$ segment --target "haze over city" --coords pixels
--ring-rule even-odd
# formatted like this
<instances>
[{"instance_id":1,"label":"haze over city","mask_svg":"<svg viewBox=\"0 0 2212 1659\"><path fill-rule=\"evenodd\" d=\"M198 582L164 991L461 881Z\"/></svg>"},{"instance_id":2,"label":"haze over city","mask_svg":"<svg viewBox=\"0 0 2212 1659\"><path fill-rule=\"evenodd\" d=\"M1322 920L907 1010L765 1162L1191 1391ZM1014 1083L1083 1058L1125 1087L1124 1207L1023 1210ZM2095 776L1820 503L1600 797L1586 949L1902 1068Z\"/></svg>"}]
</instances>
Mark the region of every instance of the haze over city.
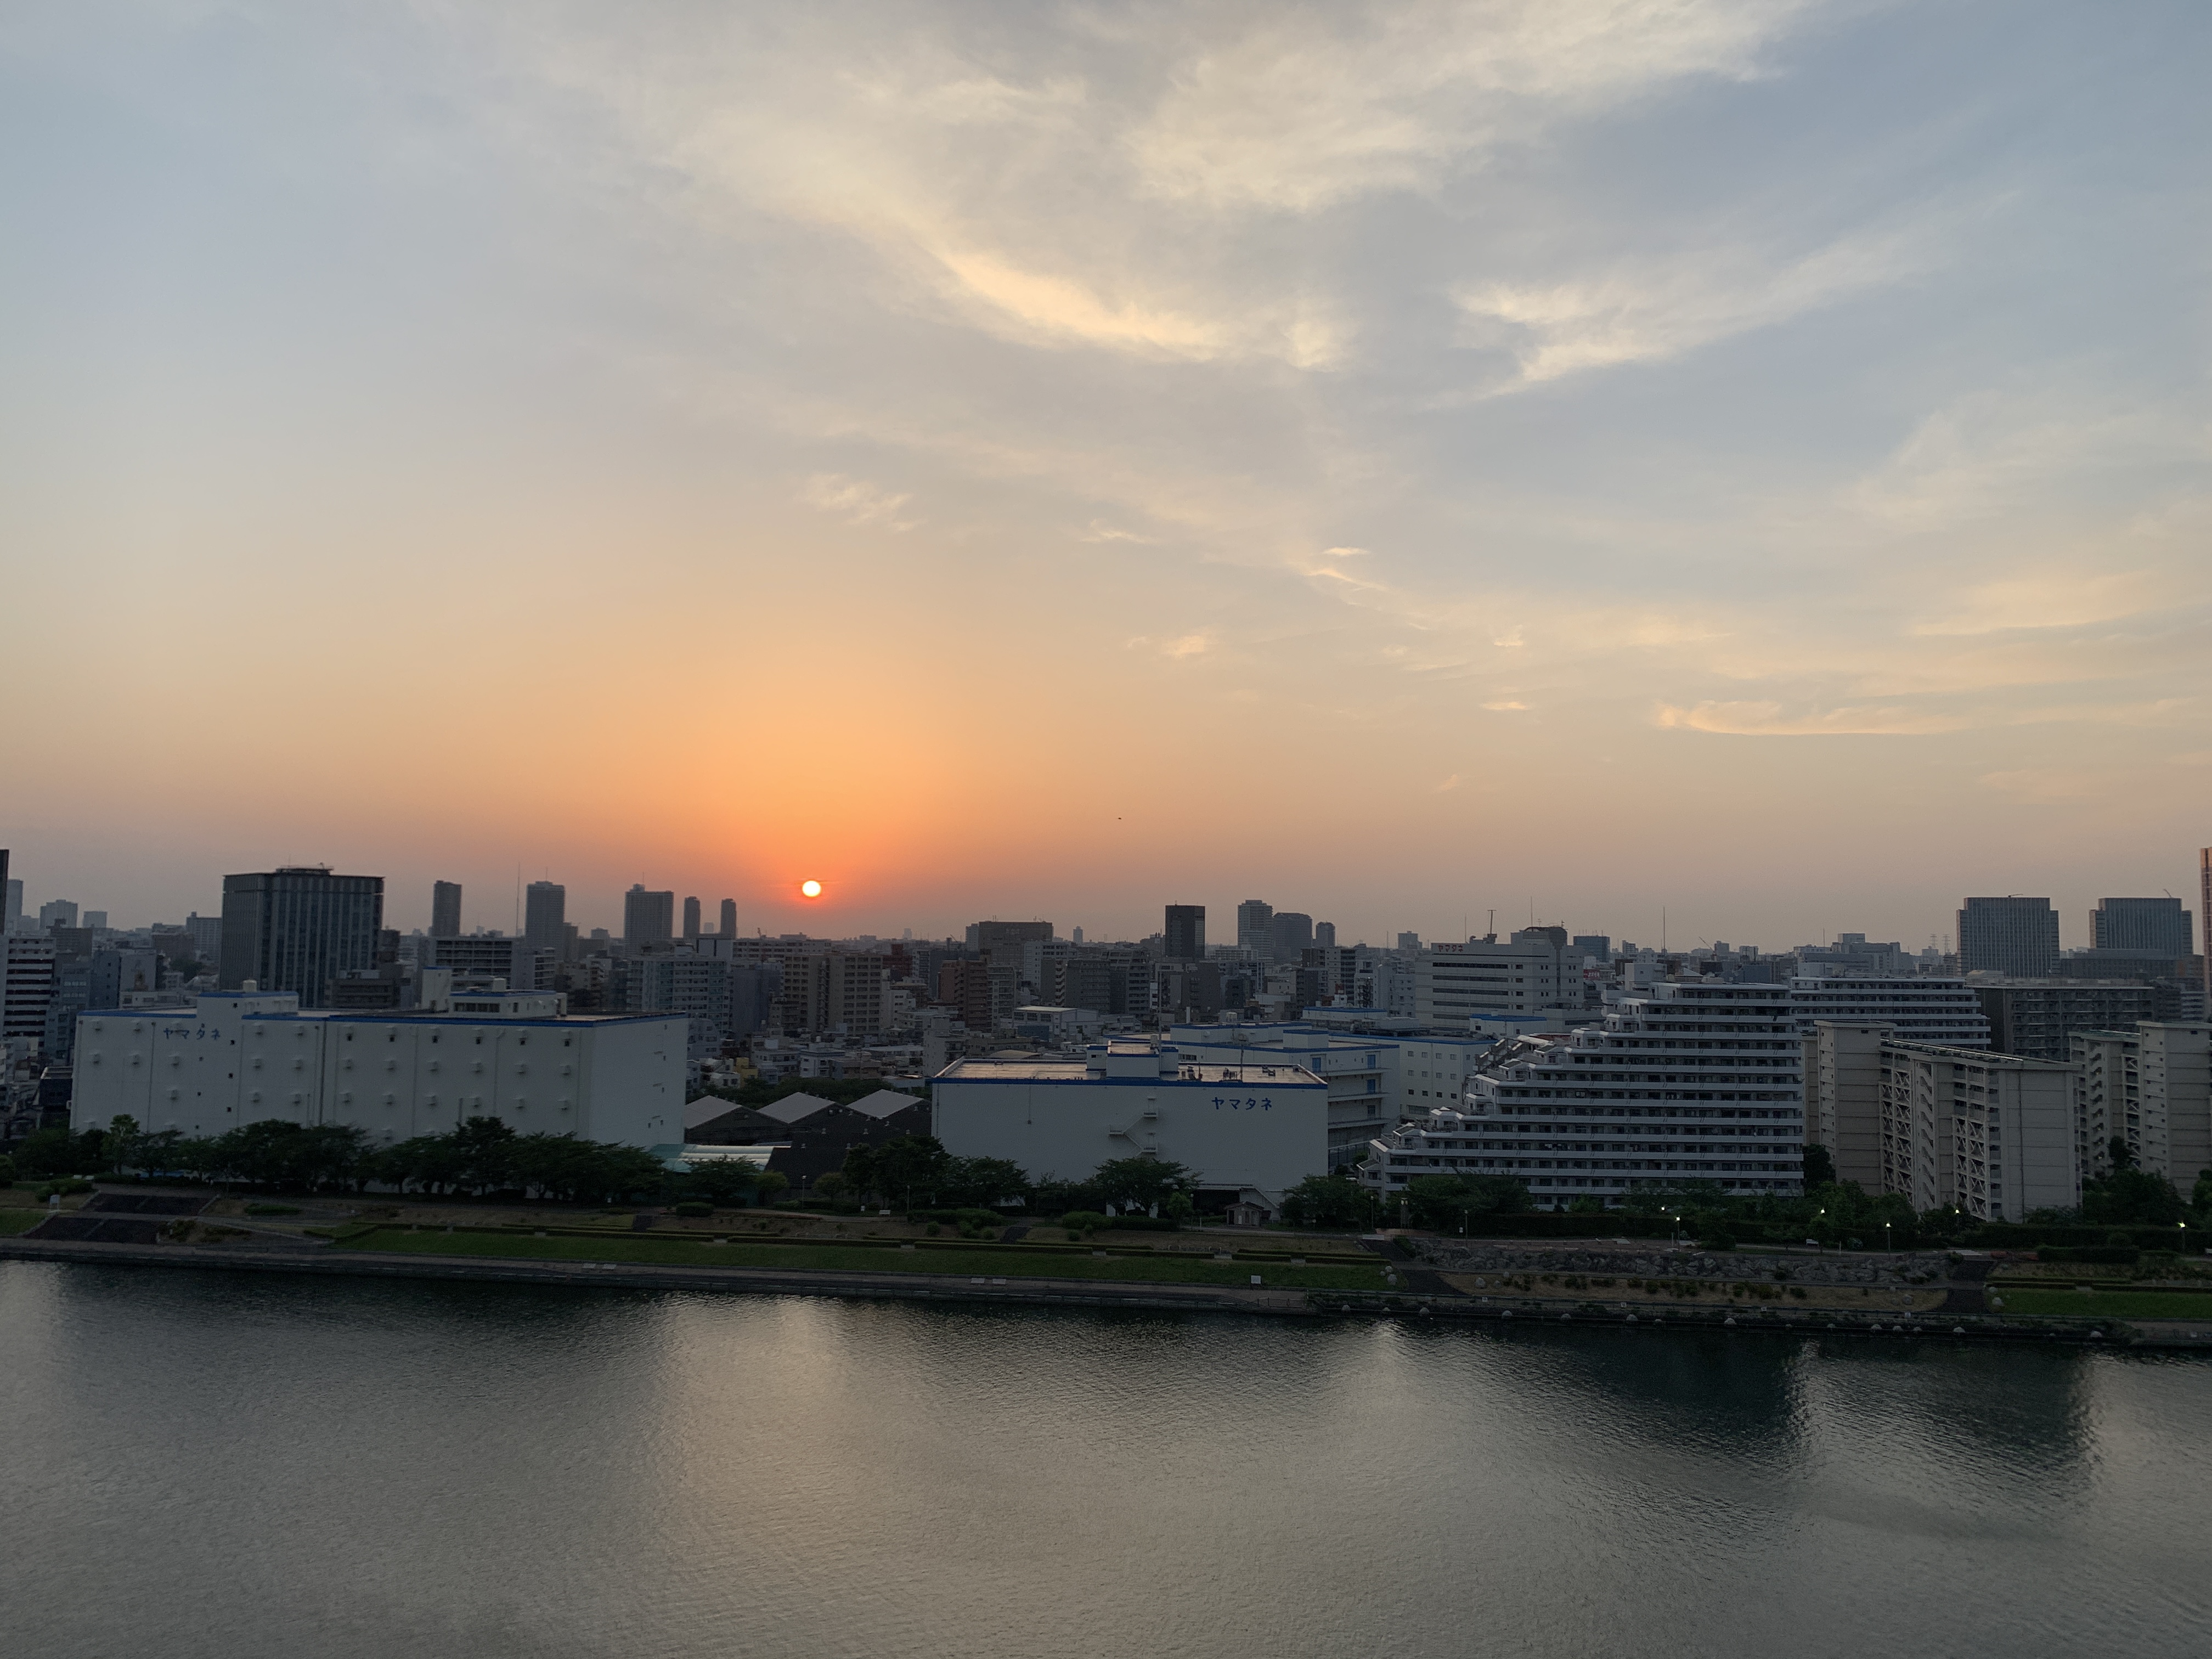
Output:
<instances>
[{"instance_id":1,"label":"haze over city","mask_svg":"<svg viewBox=\"0 0 2212 1659\"><path fill-rule=\"evenodd\" d=\"M1370 939L1537 918L1632 935L1796 942L1848 927L1923 944L1968 892L2051 893L2074 938L2100 895L2190 891L2208 772L2203 15L2188 8L1678 4L1385 9L557 6L373 9L122 4L17 6L0 29L0 296L13 318L0 384L0 551L12 624L0 672L14 776L0 826L33 885L140 921L216 905L211 874L306 860L387 875L395 926L422 926L434 877L489 896L550 872L600 926L630 883L738 897L747 929L941 933L990 914L1140 937L1164 902L1274 896Z\"/></svg>"}]
</instances>

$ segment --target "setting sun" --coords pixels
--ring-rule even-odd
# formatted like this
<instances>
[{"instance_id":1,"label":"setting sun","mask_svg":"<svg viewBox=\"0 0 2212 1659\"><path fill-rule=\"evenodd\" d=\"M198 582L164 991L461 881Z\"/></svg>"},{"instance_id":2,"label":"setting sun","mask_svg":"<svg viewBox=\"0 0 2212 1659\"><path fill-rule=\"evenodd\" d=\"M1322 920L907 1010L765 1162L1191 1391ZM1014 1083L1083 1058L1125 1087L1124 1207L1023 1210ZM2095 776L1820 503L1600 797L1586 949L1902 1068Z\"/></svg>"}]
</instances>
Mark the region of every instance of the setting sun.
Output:
<instances>
[{"instance_id":1,"label":"setting sun","mask_svg":"<svg viewBox=\"0 0 2212 1659\"><path fill-rule=\"evenodd\" d=\"M811 878L801 882L799 888L800 893L805 898L812 899L819 897L823 890L821 882Z\"/></svg>"}]
</instances>

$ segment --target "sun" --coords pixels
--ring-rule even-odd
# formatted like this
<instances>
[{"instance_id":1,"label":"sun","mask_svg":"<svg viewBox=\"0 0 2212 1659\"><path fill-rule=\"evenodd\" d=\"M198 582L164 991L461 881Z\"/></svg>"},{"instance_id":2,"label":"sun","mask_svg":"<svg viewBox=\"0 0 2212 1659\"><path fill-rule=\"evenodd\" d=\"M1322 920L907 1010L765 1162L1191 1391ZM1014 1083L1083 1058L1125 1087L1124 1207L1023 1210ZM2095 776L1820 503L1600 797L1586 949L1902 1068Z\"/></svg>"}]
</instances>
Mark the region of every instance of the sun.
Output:
<instances>
[{"instance_id":1,"label":"sun","mask_svg":"<svg viewBox=\"0 0 2212 1659\"><path fill-rule=\"evenodd\" d=\"M823 890L822 883L816 879L810 878L803 881L799 885L799 891L804 897L810 899L819 898Z\"/></svg>"}]
</instances>

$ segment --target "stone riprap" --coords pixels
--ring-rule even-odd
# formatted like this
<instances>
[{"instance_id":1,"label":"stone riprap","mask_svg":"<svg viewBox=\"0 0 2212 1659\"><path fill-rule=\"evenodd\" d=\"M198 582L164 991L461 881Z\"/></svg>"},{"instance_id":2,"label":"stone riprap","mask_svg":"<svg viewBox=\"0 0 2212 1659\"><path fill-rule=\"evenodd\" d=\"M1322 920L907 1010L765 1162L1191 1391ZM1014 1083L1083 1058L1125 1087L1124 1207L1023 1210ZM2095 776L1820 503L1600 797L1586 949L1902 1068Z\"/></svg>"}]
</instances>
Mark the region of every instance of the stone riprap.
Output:
<instances>
[{"instance_id":1,"label":"stone riprap","mask_svg":"<svg viewBox=\"0 0 2212 1659\"><path fill-rule=\"evenodd\" d=\"M1561 1249L1473 1241L1417 1240L1420 1264L1449 1273L1578 1274L1623 1278L1723 1280L1774 1279L1778 1273L1789 1282L1809 1285L1899 1285L1946 1277L1943 1259L1913 1261L1901 1258L1835 1255L1764 1255L1741 1251L1720 1253L1634 1247Z\"/></svg>"}]
</instances>

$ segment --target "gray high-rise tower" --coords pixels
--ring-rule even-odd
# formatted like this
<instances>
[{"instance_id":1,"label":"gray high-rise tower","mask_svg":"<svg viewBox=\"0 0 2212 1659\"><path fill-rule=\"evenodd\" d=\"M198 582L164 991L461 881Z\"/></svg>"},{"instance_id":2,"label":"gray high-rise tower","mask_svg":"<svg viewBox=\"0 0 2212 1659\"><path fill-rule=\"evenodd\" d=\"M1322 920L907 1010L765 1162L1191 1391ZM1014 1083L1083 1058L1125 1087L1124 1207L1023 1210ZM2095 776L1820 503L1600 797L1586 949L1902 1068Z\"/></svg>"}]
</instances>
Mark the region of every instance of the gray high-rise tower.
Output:
<instances>
[{"instance_id":1,"label":"gray high-rise tower","mask_svg":"<svg viewBox=\"0 0 2212 1659\"><path fill-rule=\"evenodd\" d=\"M1164 946L1166 959L1200 962L1205 958L1205 908L1201 905L1166 905Z\"/></svg>"},{"instance_id":2,"label":"gray high-rise tower","mask_svg":"<svg viewBox=\"0 0 2212 1659\"><path fill-rule=\"evenodd\" d=\"M1265 957L1272 947L1272 923L1274 913L1271 904L1254 898L1240 903L1237 909L1237 943L1238 947Z\"/></svg>"},{"instance_id":3,"label":"gray high-rise tower","mask_svg":"<svg viewBox=\"0 0 2212 1659\"><path fill-rule=\"evenodd\" d=\"M557 961L566 955L568 932L565 921L565 887L545 880L530 884L526 890L524 939L532 951L552 951Z\"/></svg>"},{"instance_id":4,"label":"gray high-rise tower","mask_svg":"<svg viewBox=\"0 0 2212 1659\"><path fill-rule=\"evenodd\" d=\"M623 920L625 945L633 956L650 948L666 946L672 942L675 896L672 891L648 891L637 883L624 896Z\"/></svg>"},{"instance_id":5,"label":"gray high-rise tower","mask_svg":"<svg viewBox=\"0 0 2212 1659\"><path fill-rule=\"evenodd\" d=\"M2100 899L2093 915L2093 946L2100 950L2125 951L2172 962L2194 954L2192 918L2179 898L2163 897L2110 897Z\"/></svg>"},{"instance_id":6,"label":"gray high-rise tower","mask_svg":"<svg viewBox=\"0 0 2212 1659\"><path fill-rule=\"evenodd\" d=\"M1958 943L1962 972L1992 971L2016 977L2043 977L2057 973L2059 952L2059 921L2048 897L2007 896L1968 897L1958 915Z\"/></svg>"},{"instance_id":7,"label":"gray high-rise tower","mask_svg":"<svg viewBox=\"0 0 2212 1659\"><path fill-rule=\"evenodd\" d=\"M734 939L737 930L737 906L734 898L725 898L720 902L720 936L725 939Z\"/></svg>"},{"instance_id":8,"label":"gray high-rise tower","mask_svg":"<svg viewBox=\"0 0 2212 1659\"><path fill-rule=\"evenodd\" d=\"M429 933L434 938L458 937L461 933L462 890L461 884L436 880L434 884L432 915Z\"/></svg>"},{"instance_id":9,"label":"gray high-rise tower","mask_svg":"<svg viewBox=\"0 0 2212 1659\"><path fill-rule=\"evenodd\" d=\"M337 875L321 866L289 866L266 872L226 875L224 878L220 985L234 991L250 980L263 992L295 992L303 1007L326 1006L330 981L343 971L375 966L378 933L382 926L383 877Z\"/></svg>"},{"instance_id":10,"label":"gray high-rise tower","mask_svg":"<svg viewBox=\"0 0 2212 1659\"><path fill-rule=\"evenodd\" d=\"M696 896L686 897L684 902L683 938L689 942L696 942L701 938L702 928L702 908L701 901Z\"/></svg>"}]
</instances>

